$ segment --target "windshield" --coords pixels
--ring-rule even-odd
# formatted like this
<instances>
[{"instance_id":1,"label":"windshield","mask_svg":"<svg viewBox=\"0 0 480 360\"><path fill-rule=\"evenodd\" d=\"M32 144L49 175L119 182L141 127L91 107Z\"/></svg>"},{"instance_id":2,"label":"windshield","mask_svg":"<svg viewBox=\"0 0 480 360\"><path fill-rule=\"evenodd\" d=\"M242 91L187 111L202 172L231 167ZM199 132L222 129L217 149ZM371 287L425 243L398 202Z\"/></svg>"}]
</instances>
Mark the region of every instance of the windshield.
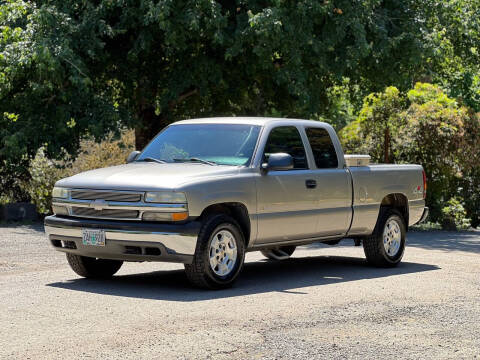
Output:
<instances>
[{"instance_id":1,"label":"windshield","mask_svg":"<svg viewBox=\"0 0 480 360\"><path fill-rule=\"evenodd\" d=\"M141 154L136 161L147 161L150 159L154 159L167 162L180 162L189 161L203 163L209 163L221 165L231 165L240 166L249 164L255 148L260 128L259 126L240 124L187 124L169 126L150 142Z\"/></svg>"}]
</instances>

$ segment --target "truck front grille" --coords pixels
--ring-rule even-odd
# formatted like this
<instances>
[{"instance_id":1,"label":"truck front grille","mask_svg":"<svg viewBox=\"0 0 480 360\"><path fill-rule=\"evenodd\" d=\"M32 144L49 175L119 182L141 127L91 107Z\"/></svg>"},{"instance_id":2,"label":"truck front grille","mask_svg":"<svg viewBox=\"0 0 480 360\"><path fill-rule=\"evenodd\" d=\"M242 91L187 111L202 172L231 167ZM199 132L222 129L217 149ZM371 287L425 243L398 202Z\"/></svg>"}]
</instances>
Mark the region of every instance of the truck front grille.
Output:
<instances>
[{"instance_id":1,"label":"truck front grille","mask_svg":"<svg viewBox=\"0 0 480 360\"><path fill-rule=\"evenodd\" d=\"M82 190L71 190L71 198L79 200L93 200L102 199L106 201L129 202L137 202L141 201L141 194L139 193L128 192L106 191Z\"/></svg>"},{"instance_id":2,"label":"truck front grille","mask_svg":"<svg viewBox=\"0 0 480 360\"><path fill-rule=\"evenodd\" d=\"M137 219L139 215L139 211L133 210L122 210L112 209L96 210L91 208L83 207L78 207L72 206L72 216L85 217L101 218L118 219Z\"/></svg>"}]
</instances>

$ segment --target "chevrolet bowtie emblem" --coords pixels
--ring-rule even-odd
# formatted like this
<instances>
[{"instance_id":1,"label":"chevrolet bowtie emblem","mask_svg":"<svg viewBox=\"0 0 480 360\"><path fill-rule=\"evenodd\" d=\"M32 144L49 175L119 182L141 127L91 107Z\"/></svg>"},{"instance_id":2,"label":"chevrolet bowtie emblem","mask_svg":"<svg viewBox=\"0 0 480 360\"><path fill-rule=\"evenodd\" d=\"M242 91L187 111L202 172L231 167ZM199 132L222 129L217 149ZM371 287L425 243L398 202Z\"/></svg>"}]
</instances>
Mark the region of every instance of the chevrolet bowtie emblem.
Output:
<instances>
[{"instance_id":1,"label":"chevrolet bowtie emblem","mask_svg":"<svg viewBox=\"0 0 480 360\"><path fill-rule=\"evenodd\" d=\"M107 205L107 203L105 200L101 199L98 199L91 202L90 201L89 207L93 208L98 211L100 211L104 209Z\"/></svg>"}]
</instances>

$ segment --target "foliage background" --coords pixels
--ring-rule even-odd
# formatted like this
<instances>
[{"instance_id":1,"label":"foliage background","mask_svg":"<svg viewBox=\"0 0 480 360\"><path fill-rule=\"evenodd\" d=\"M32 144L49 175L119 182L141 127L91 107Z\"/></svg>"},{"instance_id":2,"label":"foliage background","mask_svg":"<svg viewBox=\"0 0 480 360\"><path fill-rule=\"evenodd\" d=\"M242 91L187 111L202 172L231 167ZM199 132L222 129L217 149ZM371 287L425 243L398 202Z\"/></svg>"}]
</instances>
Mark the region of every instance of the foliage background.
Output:
<instances>
[{"instance_id":1,"label":"foliage background","mask_svg":"<svg viewBox=\"0 0 480 360\"><path fill-rule=\"evenodd\" d=\"M134 146L135 139L133 130L122 130L119 139L115 138L113 133L109 133L103 141L97 142L92 138L86 138L80 141L78 156L74 160L69 154L65 153L62 159L58 160L54 159L50 159L46 156L44 147L39 148L35 156L30 160L28 170L31 177L28 181L23 182L19 187L29 195L31 200L37 207L37 211L42 214L48 214L51 210L51 200L52 190L56 181L63 178L82 172L98 168L123 164L129 153L134 150Z\"/></svg>"},{"instance_id":2,"label":"foliage background","mask_svg":"<svg viewBox=\"0 0 480 360\"><path fill-rule=\"evenodd\" d=\"M75 159L83 153L82 140L116 142L124 126L134 130L135 147L140 149L163 127L173 121L191 117L249 115L306 118L328 121L339 131L349 151L369 151L375 160L387 162L420 162L427 170L430 186L428 200L434 220L442 221L443 207L453 198L465 207L466 215L477 225L479 208L478 115L480 108L480 0L366 0L362 1L340 0L225 0L81 0L72 2L56 0L8 0L0 3L0 197L2 201L37 200L31 184L39 184L43 181L34 168L43 160L57 168L65 169L65 156Z\"/></svg>"},{"instance_id":3,"label":"foliage background","mask_svg":"<svg viewBox=\"0 0 480 360\"><path fill-rule=\"evenodd\" d=\"M479 116L446 95L440 87L425 83L417 83L413 89L403 93L394 87L387 87L384 92L370 94L366 97L358 118L342 129L339 134L346 151L367 153L372 156L373 161L380 162L411 163L422 164L426 172L428 185L427 200L431 213L431 218L447 225L446 217L449 211L444 211L444 207L461 205L463 209L459 213L471 219L474 226L479 225L480 209L478 199L479 187L478 170L480 162L480 145ZM466 192L471 196L467 202L463 197ZM460 226L461 221L455 222Z\"/></svg>"}]
</instances>

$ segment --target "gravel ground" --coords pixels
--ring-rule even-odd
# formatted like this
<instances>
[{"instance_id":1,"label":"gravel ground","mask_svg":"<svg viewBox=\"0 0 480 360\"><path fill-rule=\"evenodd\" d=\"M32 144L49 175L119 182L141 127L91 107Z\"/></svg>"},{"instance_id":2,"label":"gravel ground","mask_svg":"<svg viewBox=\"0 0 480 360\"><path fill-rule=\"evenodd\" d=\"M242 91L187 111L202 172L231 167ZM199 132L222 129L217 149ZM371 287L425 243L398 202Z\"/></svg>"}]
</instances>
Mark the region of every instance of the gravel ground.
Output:
<instances>
[{"instance_id":1,"label":"gravel ground","mask_svg":"<svg viewBox=\"0 0 480 360\"><path fill-rule=\"evenodd\" d=\"M394 269L377 269L366 267L362 247L314 245L298 248L292 259L282 262L265 261L259 253L248 253L244 270L233 289L214 292L192 289L185 278L182 265L157 263L127 263L111 281L79 279L69 268L63 255L50 248L40 225L0 227L0 358L30 359L47 358L81 358L136 359L140 358L285 359L325 358L340 359L392 358L419 359L480 359L480 232L461 233L427 232L409 233L407 250L402 264Z\"/></svg>"}]
</instances>

